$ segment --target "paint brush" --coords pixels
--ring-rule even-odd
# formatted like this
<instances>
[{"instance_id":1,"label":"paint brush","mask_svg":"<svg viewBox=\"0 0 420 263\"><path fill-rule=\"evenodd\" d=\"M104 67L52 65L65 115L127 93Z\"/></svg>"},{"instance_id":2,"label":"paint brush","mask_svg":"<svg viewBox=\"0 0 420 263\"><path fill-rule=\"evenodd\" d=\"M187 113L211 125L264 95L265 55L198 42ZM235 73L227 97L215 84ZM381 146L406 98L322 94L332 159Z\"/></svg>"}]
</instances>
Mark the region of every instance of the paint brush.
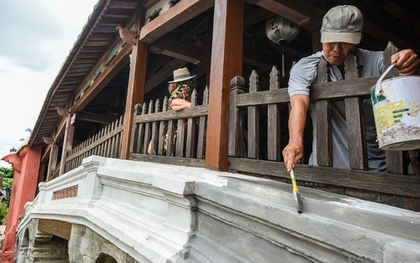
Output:
<instances>
[{"instance_id":1,"label":"paint brush","mask_svg":"<svg viewBox=\"0 0 420 263\"><path fill-rule=\"evenodd\" d=\"M290 173L290 175L293 187L293 196L296 208L298 213L302 213L303 211L303 207L301 198L299 190L297 186L294 170L292 169Z\"/></svg>"}]
</instances>

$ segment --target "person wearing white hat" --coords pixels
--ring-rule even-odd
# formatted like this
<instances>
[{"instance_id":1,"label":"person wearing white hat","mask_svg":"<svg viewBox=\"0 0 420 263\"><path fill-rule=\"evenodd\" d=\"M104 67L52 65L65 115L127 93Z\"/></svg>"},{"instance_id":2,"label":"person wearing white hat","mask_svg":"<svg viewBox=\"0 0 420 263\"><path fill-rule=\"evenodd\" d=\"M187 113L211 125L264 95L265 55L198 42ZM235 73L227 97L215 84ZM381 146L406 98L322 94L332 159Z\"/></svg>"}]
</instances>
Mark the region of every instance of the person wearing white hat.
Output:
<instances>
[{"instance_id":1,"label":"person wearing white hat","mask_svg":"<svg viewBox=\"0 0 420 263\"><path fill-rule=\"evenodd\" d=\"M315 109L309 98L310 87L316 79L318 62L324 58L328 63L328 76L331 81L343 80L345 75L344 62L348 55L352 52L357 58L362 77L381 75L384 70L383 51L369 51L355 47L361 42L363 26L363 16L357 7L349 5L341 5L332 8L326 13L322 21L321 34L322 51L301 59L291 70L288 90L290 98L291 108L289 120L289 143L283 150L283 155L286 168L289 172L303 156L303 133L306 122L307 113L309 108L313 122L313 151L309 161L309 165L317 165L316 146L316 130L315 123L316 114ZM332 103L331 111L333 132L333 166L339 168L350 169L346 125L344 103L341 101ZM379 150L376 140L376 134L372 108L370 100L364 100L365 111L366 137L368 148L369 170L373 171L384 172L386 169L385 152ZM391 56L391 63L395 64L395 68L399 71L400 75L411 75L418 69L419 61L416 53L410 49L405 49Z\"/></svg>"},{"instance_id":2,"label":"person wearing white hat","mask_svg":"<svg viewBox=\"0 0 420 263\"><path fill-rule=\"evenodd\" d=\"M173 80L168 82L169 83L168 90L170 94L168 101L168 110L173 110L177 111L186 108L190 108L191 94L192 90L196 87L196 75L192 76L187 68L183 67L173 71Z\"/></svg>"}]
</instances>

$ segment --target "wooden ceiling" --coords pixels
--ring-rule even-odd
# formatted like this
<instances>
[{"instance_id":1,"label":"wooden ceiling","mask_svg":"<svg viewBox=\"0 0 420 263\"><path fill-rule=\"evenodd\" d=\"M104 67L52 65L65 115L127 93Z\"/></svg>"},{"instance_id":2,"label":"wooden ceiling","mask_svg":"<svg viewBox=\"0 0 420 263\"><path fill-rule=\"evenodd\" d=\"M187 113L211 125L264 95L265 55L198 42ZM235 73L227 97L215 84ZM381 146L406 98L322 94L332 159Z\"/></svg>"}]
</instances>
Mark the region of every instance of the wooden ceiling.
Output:
<instances>
[{"instance_id":1,"label":"wooden ceiling","mask_svg":"<svg viewBox=\"0 0 420 263\"><path fill-rule=\"evenodd\" d=\"M75 143L86 139L107 123L124 113L125 99L128 84L130 47L122 45L116 29L117 26L129 27L133 25L139 4L149 8L158 0L99 0L82 32L79 36L48 93L29 141L30 145L44 144L43 137L56 137L56 143L63 138L64 119L57 114L56 108L67 108L75 101L75 110L80 116L75 125ZM416 1L404 0L362 0L338 1L316 0L248 0L245 4L243 74L246 79L254 68L260 76L260 82L268 81L268 73L273 65L281 68L281 54L284 53L287 72L292 63L320 48L318 37L323 14L331 7L340 4L353 4L361 10L365 18L364 35L360 47L375 50L384 50L388 41L392 41L399 48L411 48L420 54L420 8ZM198 4L187 11L194 14L192 18L183 13L178 16L165 18L165 13L156 19L158 25L151 30L144 32L139 39L149 44L148 67L145 101L163 97L166 93L167 81L172 78L172 71L178 67L187 66L193 74L198 75L199 89L208 84L208 74L210 66L213 11L211 0L191 1L182 0L180 4L191 2ZM280 15L299 24L300 28L298 37L284 47L270 41L265 34L266 19L276 14ZM100 67L118 45L122 46L113 71ZM78 101L78 94L87 95L88 99ZM93 83L97 79L102 80L103 85ZM287 75L283 80L283 86L287 86ZM99 85L96 91L92 91L92 85Z\"/></svg>"}]
</instances>

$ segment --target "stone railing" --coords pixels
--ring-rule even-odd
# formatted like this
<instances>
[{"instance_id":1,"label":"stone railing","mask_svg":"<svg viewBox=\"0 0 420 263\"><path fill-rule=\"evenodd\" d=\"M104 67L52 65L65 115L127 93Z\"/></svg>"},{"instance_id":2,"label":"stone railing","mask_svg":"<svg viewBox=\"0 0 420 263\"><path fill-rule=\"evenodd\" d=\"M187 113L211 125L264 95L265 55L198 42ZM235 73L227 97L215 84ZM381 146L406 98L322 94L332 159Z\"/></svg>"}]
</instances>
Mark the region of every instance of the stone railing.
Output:
<instances>
[{"instance_id":1,"label":"stone railing","mask_svg":"<svg viewBox=\"0 0 420 263\"><path fill-rule=\"evenodd\" d=\"M232 173L210 171L206 169L90 156L83 161L82 166L47 183L40 183L40 192L36 200L26 205L26 212L17 231L18 240L17 253L24 258L38 259L50 253L56 257L64 254L67 247L70 262L98 262L105 254L114 257L117 262L276 262L328 262L371 262L416 262L420 257L420 215L415 212L304 187L299 188L303 201L303 214L296 213L290 184ZM65 198L54 198L60 192L68 192ZM62 253L54 254L59 248Z\"/></svg>"}]
</instances>

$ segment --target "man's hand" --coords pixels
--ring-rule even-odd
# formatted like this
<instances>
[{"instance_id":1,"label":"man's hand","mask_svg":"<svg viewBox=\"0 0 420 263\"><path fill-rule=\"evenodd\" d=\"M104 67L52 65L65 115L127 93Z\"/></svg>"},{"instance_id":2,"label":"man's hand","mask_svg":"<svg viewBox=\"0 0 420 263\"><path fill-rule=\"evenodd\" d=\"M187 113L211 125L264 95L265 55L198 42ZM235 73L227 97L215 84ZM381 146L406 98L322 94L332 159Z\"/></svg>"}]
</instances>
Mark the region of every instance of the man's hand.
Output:
<instances>
[{"instance_id":1,"label":"man's hand","mask_svg":"<svg viewBox=\"0 0 420 263\"><path fill-rule=\"evenodd\" d=\"M417 55L413 50L409 49L405 49L398 52L391 57L391 63L396 65L394 67L398 69L400 75L410 75L414 74L417 69L419 64L419 60Z\"/></svg>"},{"instance_id":2,"label":"man's hand","mask_svg":"<svg viewBox=\"0 0 420 263\"><path fill-rule=\"evenodd\" d=\"M295 168L296 164L302 158L303 152L303 145L301 144L293 144L289 143L283 150L282 152L285 164L286 167L288 172Z\"/></svg>"}]
</instances>

